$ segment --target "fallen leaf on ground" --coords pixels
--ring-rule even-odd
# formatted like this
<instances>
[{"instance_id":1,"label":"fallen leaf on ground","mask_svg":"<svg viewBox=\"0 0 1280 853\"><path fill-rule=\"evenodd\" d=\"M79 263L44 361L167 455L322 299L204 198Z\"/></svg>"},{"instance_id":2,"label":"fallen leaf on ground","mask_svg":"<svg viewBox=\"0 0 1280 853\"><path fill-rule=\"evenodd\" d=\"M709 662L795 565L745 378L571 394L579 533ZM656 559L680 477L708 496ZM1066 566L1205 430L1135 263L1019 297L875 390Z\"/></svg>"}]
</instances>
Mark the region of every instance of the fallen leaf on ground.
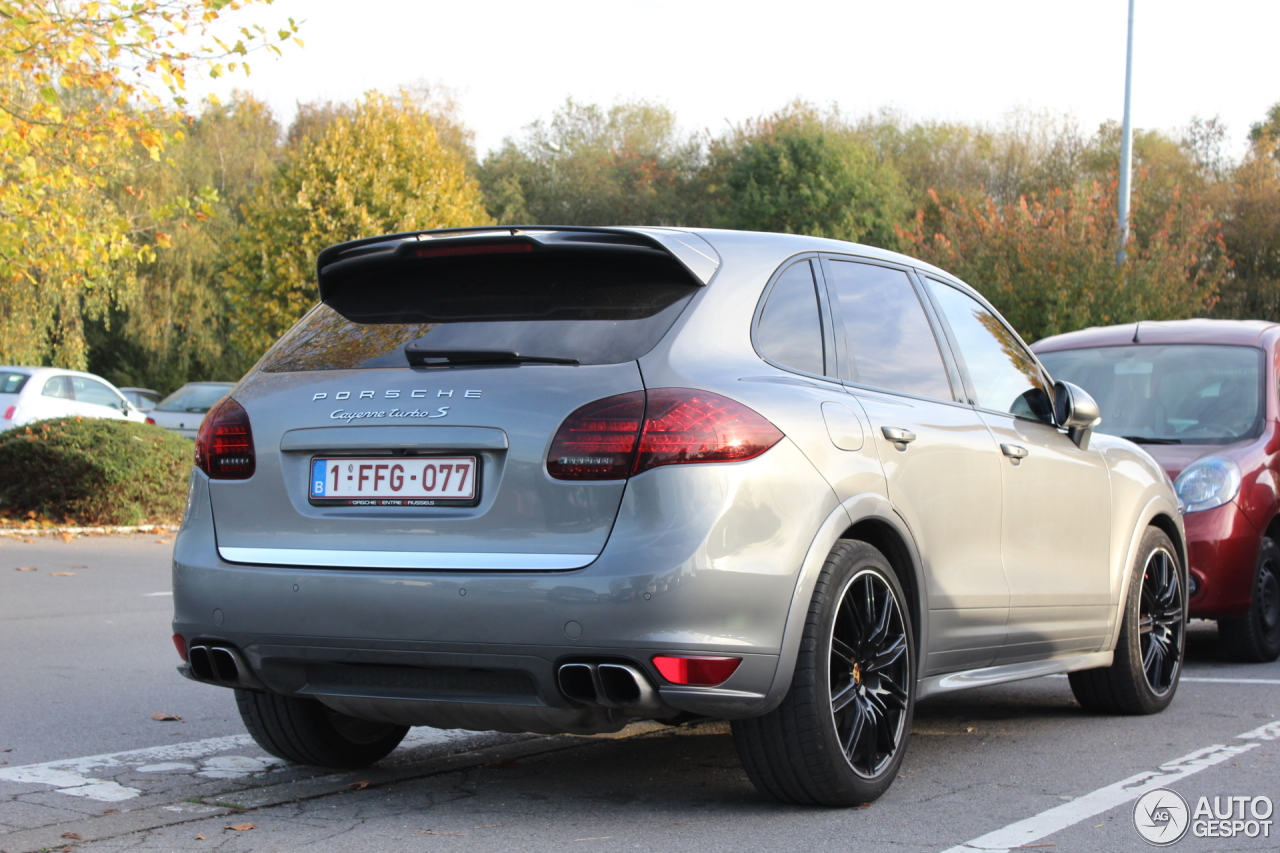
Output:
<instances>
[{"instance_id":1,"label":"fallen leaf on ground","mask_svg":"<svg viewBox=\"0 0 1280 853\"><path fill-rule=\"evenodd\" d=\"M60 837L67 839L82 840L82 835L74 832L64 832Z\"/></svg>"},{"instance_id":2,"label":"fallen leaf on ground","mask_svg":"<svg viewBox=\"0 0 1280 853\"><path fill-rule=\"evenodd\" d=\"M173 540L169 539L155 539L156 544L173 544Z\"/></svg>"},{"instance_id":3,"label":"fallen leaf on ground","mask_svg":"<svg viewBox=\"0 0 1280 853\"><path fill-rule=\"evenodd\" d=\"M23 538L19 540L29 544L37 544L37 540L30 538Z\"/></svg>"},{"instance_id":4,"label":"fallen leaf on ground","mask_svg":"<svg viewBox=\"0 0 1280 853\"><path fill-rule=\"evenodd\" d=\"M34 567L17 567L16 570L22 572L33 572L38 571L38 568Z\"/></svg>"},{"instance_id":5,"label":"fallen leaf on ground","mask_svg":"<svg viewBox=\"0 0 1280 853\"><path fill-rule=\"evenodd\" d=\"M510 768L518 766L518 761L514 759L506 759L487 763L482 766L486 768Z\"/></svg>"},{"instance_id":6,"label":"fallen leaf on ground","mask_svg":"<svg viewBox=\"0 0 1280 853\"><path fill-rule=\"evenodd\" d=\"M195 836L195 840L206 840L204 836L201 834L197 834L199 835Z\"/></svg>"},{"instance_id":7,"label":"fallen leaf on ground","mask_svg":"<svg viewBox=\"0 0 1280 853\"><path fill-rule=\"evenodd\" d=\"M108 808L101 813L105 815L107 814L118 813L118 809L112 808Z\"/></svg>"},{"instance_id":8,"label":"fallen leaf on ground","mask_svg":"<svg viewBox=\"0 0 1280 853\"><path fill-rule=\"evenodd\" d=\"M225 829L240 832L252 830L257 828L255 824L249 823L239 824L226 826Z\"/></svg>"},{"instance_id":9,"label":"fallen leaf on ground","mask_svg":"<svg viewBox=\"0 0 1280 853\"><path fill-rule=\"evenodd\" d=\"M74 576L76 572L51 572L50 575L53 576Z\"/></svg>"},{"instance_id":10,"label":"fallen leaf on ground","mask_svg":"<svg viewBox=\"0 0 1280 853\"><path fill-rule=\"evenodd\" d=\"M70 542L75 538L73 533L68 532L62 532L59 537L65 542Z\"/></svg>"},{"instance_id":11,"label":"fallen leaf on ground","mask_svg":"<svg viewBox=\"0 0 1280 853\"><path fill-rule=\"evenodd\" d=\"M363 780L351 783L347 787L357 790L362 790L368 787L372 783L368 780Z\"/></svg>"},{"instance_id":12,"label":"fallen leaf on ground","mask_svg":"<svg viewBox=\"0 0 1280 853\"><path fill-rule=\"evenodd\" d=\"M170 713L155 712L151 716L154 721L181 721L184 719L179 715Z\"/></svg>"}]
</instances>

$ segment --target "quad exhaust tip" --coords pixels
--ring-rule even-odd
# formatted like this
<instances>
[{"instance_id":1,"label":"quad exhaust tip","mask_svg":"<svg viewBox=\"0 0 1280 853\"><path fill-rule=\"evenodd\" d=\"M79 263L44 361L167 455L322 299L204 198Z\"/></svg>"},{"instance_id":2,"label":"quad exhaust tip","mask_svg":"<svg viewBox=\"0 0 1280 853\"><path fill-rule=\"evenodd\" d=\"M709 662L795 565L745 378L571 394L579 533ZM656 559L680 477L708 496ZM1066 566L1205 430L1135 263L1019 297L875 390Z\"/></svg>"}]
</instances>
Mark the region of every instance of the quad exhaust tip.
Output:
<instances>
[{"instance_id":1,"label":"quad exhaust tip","mask_svg":"<svg viewBox=\"0 0 1280 853\"><path fill-rule=\"evenodd\" d=\"M657 691L644 673L634 666L617 663L569 663L561 666L558 671L558 679L561 690L567 697L582 704L638 710L658 710L665 707Z\"/></svg>"},{"instance_id":2,"label":"quad exhaust tip","mask_svg":"<svg viewBox=\"0 0 1280 853\"><path fill-rule=\"evenodd\" d=\"M260 689L261 685L237 650L226 646L198 644L188 647L188 662L191 675L197 680L232 687L251 687Z\"/></svg>"}]
</instances>

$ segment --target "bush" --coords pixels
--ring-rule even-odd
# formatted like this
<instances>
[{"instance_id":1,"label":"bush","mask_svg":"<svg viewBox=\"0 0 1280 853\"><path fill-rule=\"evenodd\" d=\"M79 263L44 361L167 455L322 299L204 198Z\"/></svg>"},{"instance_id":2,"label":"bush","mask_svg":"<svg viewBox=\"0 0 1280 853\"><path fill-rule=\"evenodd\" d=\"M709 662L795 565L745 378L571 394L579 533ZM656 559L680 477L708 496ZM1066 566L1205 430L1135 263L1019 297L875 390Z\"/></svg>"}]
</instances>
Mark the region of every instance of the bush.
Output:
<instances>
[{"instance_id":1,"label":"bush","mask_svg":"<svg viewBox=\"0 0 1280 853\"><path fill-rule=\"evenodd\" d=\"M155 426L120 420L69 417L42 421L0 433L0 507L12 514L33 512L53 519L97 525L127 525L149 523L177 523L182 515L193 454L192 441Z\"/></svg>"}]
</instances>

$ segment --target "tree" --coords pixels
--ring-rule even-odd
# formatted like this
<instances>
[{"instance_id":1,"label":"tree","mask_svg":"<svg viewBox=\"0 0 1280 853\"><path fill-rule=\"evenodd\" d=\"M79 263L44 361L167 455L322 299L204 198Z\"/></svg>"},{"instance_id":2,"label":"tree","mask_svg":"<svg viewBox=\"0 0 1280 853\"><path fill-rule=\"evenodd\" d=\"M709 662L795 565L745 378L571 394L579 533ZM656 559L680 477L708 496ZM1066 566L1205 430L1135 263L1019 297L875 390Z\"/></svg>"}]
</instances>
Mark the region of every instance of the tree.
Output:
<instances>
[{"instance_id":1,"label":"tree","mask_svg":"<svg viewBox=\"0 0 1280 853\"><path fill-rule=\"evenodd\" d=\"M939 204L940 226L928 230L922 210L911 228L901 229L902 239L912 253L950 271L981 291L1028 340L1087 327L1144 320L1179 319L1202 314L1212 307L1228 268L1213 212L1197 199L1174 198L1144 242L1131 237L1124 266L1116 266L1116 186L1115 182L1054 190L1045 199L1025 198L1002 206L989 196L974 204L962 199L951 205ZM1143 199L1141 181L1134 200Z\"/></svg>"},{"instance_id":2,"label":"tree","mask_svg":"<svg viewBox=\"0 0 1280 853\"><path fill-rule=\"evenodd\" d=\"M237 91L227 103L206 103L200 116L184 124L186 137L169 148L170 163L154 162L141 155L128 176L133 182L118 189L118 203L122 210L145 209L154 198L204 195L202 212L164 225L170 246L137 266L137 286L118 297L105 317L86 321L86 336L89 346L89 369L120 385L138 385L169 391L188 381L234 379L240 366L238 353L227 345L229 335L225 294L215 283L223 261L223 249L243 223L242 207L261 183L271 177L283 155L280 126L265 104Z\"/></svg>"},{"instance_id":3,"label":"tree","mask_svg":"<svg viewBox=\"0 0 1280 853\"><path fill-rule=\"evenodd\" d=\"M229 304L235 340L247 367L318 300L314 262L320 250L332 244L361 237L423 229L490 224L477 183L468 176L464 158L441 141L430 114L406 92L391 98L374 92L361 99L350 115L335 115L318 135L306 135L289 151L274 178L262 184L244 207L244 223L228 247L221 277Z\"/></svg>"},{"instance_id":4,"label":"tree","mask_svg":"<svg viewBox=\"0 0 1280 853\"><path fill-rule=\"evenodd\" d=\"M199 209L190 199L158 198L144 216L131 218L118 208L108 190L138 147L156 161L179 132L172 119L188 74L206 70L212 76L242 69L244 55L262 45L278 52L278 43L294 37L294 24L271 34L259 27L243 26L232 44L220 39L213 29L222 16L256 0L102 0L70 3L57 0L0 0L0 235L0 362L52 363L75 368L85 363L84 318L103 316L113 300L129 292L134 283L132 264L153 255L148 232L161 247L168 239L155 223L181 209ZM172 101L167 104L158 93L167 91Z\"/></svg>"},{"instance_id":5,"label":"tree","mask_svg":"<svg viewBox=\"0 0 1280 853\"><path fill-rule=\"evenodd\" d=\"M1236 169L1224 187L1223 216L1224 244L1233 265L1230 279L1223 288L1223 300L1215 314L1224 317L1266 319L1280 322L1280 159L1277 155L1280 140L1260 134L1245 159Z\"/></svg>"},{"instance_id":6,"label":"tree","mask_svg":"<svg viewBox=\"0 0 1280 853\"><path fill-rule=\"evenodd\" d=\"M895 226L907 209L900 192L898 174L890 167L879 163L872 149L833 115L823 116L809 104L797 102L770 116L748 122L712 142L709 166L704 174L705 187L712 204L710 216L713 224L748 230L788 232L862 242L896 249Z\"/></svg>"},{"instance_id":7,"label":"tree","mask_svg":"<svg viewBox=\"0 0 1280 853\"><path fill-rule=\"evenodd\" d=\"M641 101L616 104L607 110L598 106L579 104L570 99L545 123L537 121L526 127L522 139L507 138L501 148L484 159L479 171L492 217L504 223L548 223L570 225L639 225L688 224L691 216L688 187L699 163L700 148L695 139L680 136L673 113L664 106Z\"/></svg>"}]
</instances>

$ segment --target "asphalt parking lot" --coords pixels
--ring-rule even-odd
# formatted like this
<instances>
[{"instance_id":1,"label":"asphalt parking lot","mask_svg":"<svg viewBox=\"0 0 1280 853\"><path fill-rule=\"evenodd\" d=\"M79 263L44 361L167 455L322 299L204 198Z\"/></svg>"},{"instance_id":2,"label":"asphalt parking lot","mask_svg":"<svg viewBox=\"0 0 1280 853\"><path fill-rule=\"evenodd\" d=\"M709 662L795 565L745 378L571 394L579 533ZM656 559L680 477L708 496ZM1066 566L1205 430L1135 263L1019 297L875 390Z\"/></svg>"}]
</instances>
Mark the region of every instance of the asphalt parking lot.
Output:
<instances>
[{"instance_id":1,"label":"asphalt parking lot","mask_svg":"<svg viewBox=\"0 0 1280 853\"><path fill-rule=\"evenodd\" d=\"M413 730L405 745L374 769L336 774L284 764L257 749L241 728L230 692L181 680L169 636L169 535L132 536L0 540L0 641L5 649L0 717L0 852L17 853L47 849L281 851L450 850L716 851L769 850L1147 850L1132 820L1135 806L1148 791L1170 787L1195 810L1201 802L1246 811L1233 838L1185 836L1174 850L1259 851L1280 849L1274 829L1246 812L1280 801L1280 663L1248 666L1228 663L1218 653L1212 624L1193 623L1183 684L1171 708L1154 718L1099 717L1083 712L1072 698L1066 679L1053 677L953 694L919 704L903 773L885 797L869 807L841 811L781 806L756 794L739 766L727 725L714 723L678 728L641 724L610 738L544 737Z\"/></svg>"}]
</instances>

